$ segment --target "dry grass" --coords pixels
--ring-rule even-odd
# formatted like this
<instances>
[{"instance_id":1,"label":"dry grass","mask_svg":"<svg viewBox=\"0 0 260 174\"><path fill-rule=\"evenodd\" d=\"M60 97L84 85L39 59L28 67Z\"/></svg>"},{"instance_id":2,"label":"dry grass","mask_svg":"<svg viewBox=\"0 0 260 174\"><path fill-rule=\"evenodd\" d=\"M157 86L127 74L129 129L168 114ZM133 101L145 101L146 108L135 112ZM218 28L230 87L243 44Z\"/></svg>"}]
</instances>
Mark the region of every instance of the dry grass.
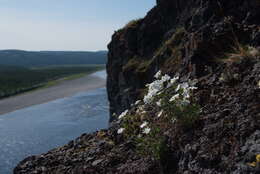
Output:
<instances>
[{"instance_id":1,"label":"dry grass","mask_svg":"<svg viewBox=\"0 0 260 174\"><path fill-rule=\"evenodd\" d=\"M259 58L260 54L260 50L257 48L251 46L245 45L246 46L239 44L235 44L238 46L234 46L232 49L231 53L227 53L224 58L220 59L222 62L226 63L230 63L239 62L244 59L254 59Z\"/></svg>"},{"instance_id":2,"label":"dry grass","mask_svg":"<svg viewBox=\"0 0 260 174\"><path fill-rule=\"evenodd\" d=\"M164 45L161 45L155 53L155 56L159 56L160 55L164 52L167 50L165 49L169 49L173 52L176 51L176 47L179 47L182 41L182 40L186 33L186 30L184 28L180 27L181 28L177 28L174 34L167 40L162 44Z\"/></svg>"}]
</instances>

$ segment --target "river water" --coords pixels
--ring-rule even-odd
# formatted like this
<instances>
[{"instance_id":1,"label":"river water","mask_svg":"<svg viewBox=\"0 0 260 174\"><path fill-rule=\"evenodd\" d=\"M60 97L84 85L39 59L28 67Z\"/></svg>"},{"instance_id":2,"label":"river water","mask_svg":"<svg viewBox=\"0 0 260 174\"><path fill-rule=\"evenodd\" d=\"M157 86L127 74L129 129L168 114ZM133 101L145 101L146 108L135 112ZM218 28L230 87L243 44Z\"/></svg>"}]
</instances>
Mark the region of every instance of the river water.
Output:
<instances>
[{"instance_id":1,"label":"river water","mask_svg":"<svg viewBox=\"0 0 260 174\"><path fill-rule=\"evenodd\" d=\"M83 133L87 133L108 127L108 122L109 118L108 111L108 104L105 87L95 90L79 93L71 97L60 99L43 104L37 105L6 114L0 115L0 174L11 174L13 169L19 161L23 160L27 156L44 153L51 149L65 144L79 136ZM95 74L101 77L105 76L105 72L99 72Z\"/></svg>"}]
</instances>

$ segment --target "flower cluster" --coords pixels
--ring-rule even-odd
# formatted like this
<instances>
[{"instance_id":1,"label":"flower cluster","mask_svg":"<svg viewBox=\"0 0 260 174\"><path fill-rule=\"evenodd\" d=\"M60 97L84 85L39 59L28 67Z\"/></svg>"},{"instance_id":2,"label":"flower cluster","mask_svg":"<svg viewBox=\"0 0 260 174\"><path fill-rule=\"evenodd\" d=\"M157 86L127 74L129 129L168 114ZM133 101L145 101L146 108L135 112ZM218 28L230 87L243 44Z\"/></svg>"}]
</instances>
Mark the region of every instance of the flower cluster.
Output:
<instances>
[{"instance_id":1,"label":"flower cluster","mask_svg":"<svg viewBox=\"0 0 260 174\"><path fill-rule=\"evenodd\" d=\"M195 79L194 81L191 81L178 84L176 88L175 89L176 94L175 94L170 98L169 102L177 102L177 103L179 106L186 105L190 104L190 99L192 91L197 89L198 88L194 86L196 83Z\"/></svg>"},{"instance_id":2,"label":"flower cluster","mask_svg":"<svg viewBox=\"0 0 260 174\"><path fill-rule=\"evenodd\" d=\"M191 81L179 83L179 75L172 78L168 74L163 75L161 71L158 71L155 75L155 80L151 83L146 85L148 89L147 93L143 99L144 104L139 104L143 101L137 100L133 105L137 106L136 112L139 116L143 123L139 123L141 132L143 134L148 134L151 132L151 128L147 125L152 124L144 120L146 114L147 116L146 106L150 106L152 104L156 104L160 110L157 114L157 119L164 115L168 117L172 115L172 113L181 112L184 114L176 114L179 115L184 115L187 113L182 111L191 104L191 95L193 90L198 89L195 87L196 81ZM119 119L120 120L126 116L130 111L126 110L120 114ZM118 130L118 134L122 134L127 127L123 127ZM173 120L172 121L174 124L176 120L175 118L168 118Z\"/></svg>"},{"instance_id":3,"label":"flower cluster","mask_svg":"<svg viewBox=\"0 0 260 174\"><path fill-rule=\"evenodd\" d=\"M148 104L152 102L154 97L154 96L158 95L161 90L164 89L165 85L166 82L172 79L171 78L168 74L167 76L167 74L163 76L162 75L161 71L158 71L155 75L156 80L151 83L146 85L148 87L148 91L147 96L146 94L143 100L145 104Z\"/></svg>"}]
</instances>

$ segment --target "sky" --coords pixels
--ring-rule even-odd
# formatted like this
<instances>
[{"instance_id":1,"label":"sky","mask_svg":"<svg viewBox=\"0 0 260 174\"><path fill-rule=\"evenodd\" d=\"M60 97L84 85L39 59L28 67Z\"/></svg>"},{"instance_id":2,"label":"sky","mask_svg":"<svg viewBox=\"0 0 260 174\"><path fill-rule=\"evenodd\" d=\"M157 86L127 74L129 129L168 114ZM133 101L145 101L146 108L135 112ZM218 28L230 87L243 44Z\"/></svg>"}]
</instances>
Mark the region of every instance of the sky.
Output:
<instances>
[{"instance_id":1,"label":"sky","mask_svg":"<svg viewBox=\"0 0 260 174\"><path fill-rule=\"evenodd\" d=\"M57 50L88 51L107 50L107 45L111 39L112 33L125 25L128 21L142 17L155 5L156 0L0 0L0 50L7 49L16 49L36 51L43 50Z\"/></svg>"}]
</instances>

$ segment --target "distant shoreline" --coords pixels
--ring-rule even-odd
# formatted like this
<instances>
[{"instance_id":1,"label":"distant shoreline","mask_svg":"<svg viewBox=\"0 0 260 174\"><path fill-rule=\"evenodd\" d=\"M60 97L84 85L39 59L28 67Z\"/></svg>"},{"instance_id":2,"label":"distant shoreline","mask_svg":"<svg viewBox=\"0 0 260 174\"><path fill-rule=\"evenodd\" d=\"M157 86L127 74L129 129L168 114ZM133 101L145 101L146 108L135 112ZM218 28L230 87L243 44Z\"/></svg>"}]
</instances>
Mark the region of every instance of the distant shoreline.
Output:
<instances>
[{"instance_id":1,"label":"distant shoreline","mask_svg":"<svg viewBox=\"0 0 260 174\"><path fill-rule=\"evenodd\" d=\"M50 84L49 86L37 89L37 90L28 91L28 92L6 98L0 100L0 115L28 107L35 105L44 103L58 99L71 96L77 93L86 91L98 88L105 87L106 83L105 79L95 75L98 72L86 75L81 74L77 78L76 76L72 76L67 79L64 79L60 81L56 84Z\"/></svg>"}]
</instances>

